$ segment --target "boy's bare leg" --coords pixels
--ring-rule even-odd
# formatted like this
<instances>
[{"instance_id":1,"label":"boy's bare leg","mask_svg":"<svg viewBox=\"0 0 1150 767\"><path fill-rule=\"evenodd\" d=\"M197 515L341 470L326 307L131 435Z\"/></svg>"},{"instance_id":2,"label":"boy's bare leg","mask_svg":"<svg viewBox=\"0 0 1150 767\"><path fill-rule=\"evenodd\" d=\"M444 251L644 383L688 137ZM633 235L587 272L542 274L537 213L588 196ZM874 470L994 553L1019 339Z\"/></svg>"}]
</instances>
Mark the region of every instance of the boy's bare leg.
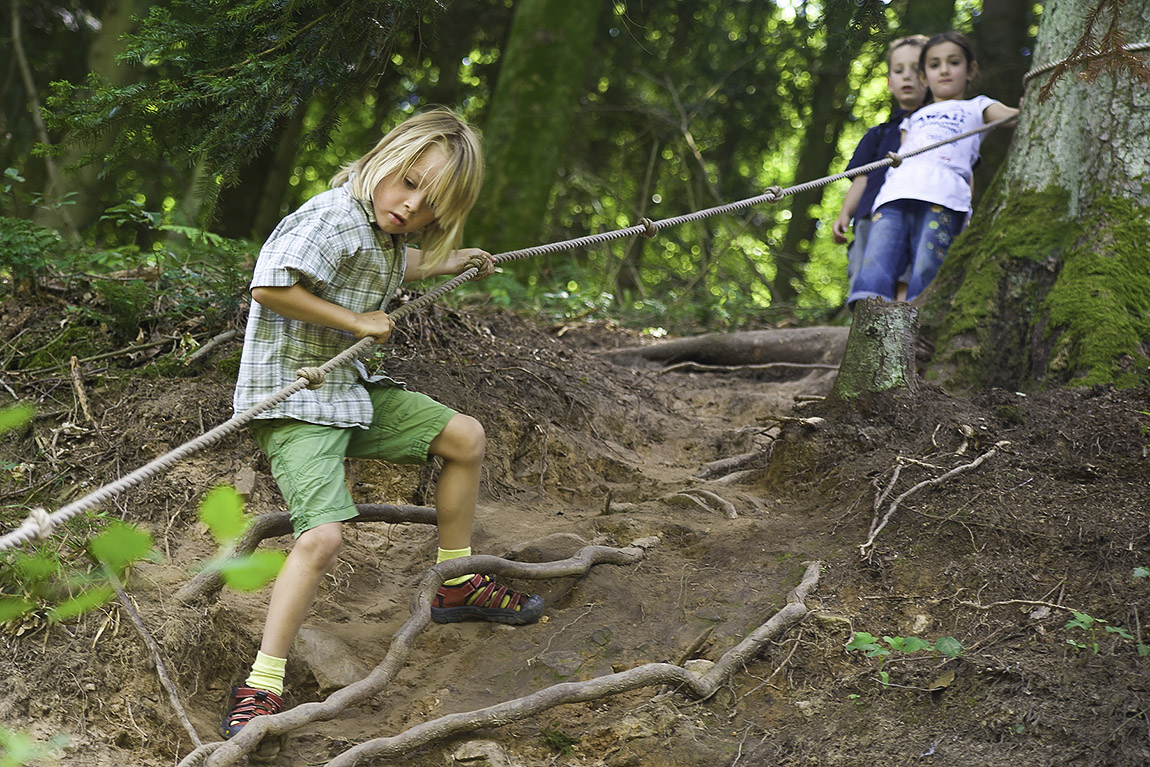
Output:
<instances>
[{"instance_id":1,"label":"boy's bare leg","mask_svg":"<svg viewBox=\"0 0 1150 767\"><path fill-rule=\"evenodd\" d=\"M443 549L463 549L469 547L485 451L485 434L482 426L475 418L457 413L429 445L429 453L442 457L444 462L436 490L439 547Z\"/></svg>"},{"instance_id":2,"label":"boy's bare leg","mask_svg":"<svg viewBox=\"0 0 1150 767\"><path fill-rule=\"evenodd\" d=\"M295 543L273 587L264 628L260 651L266 655L278 658L286 658L294 640L311 609L320 583L335 561L342 544L342 522L330 522L304 532Z\"/></svg>"},{"instance_id":3,"label":"boy's bare leg","mask_svg":"<svg viewBox=\"0 0 1150 767\"><path fill-rule=\"evenodd\" d=\"M903 282L898 282L896 285L896 292L895 301L905 301L907 294L908 284Z\"/></svg>"}]
</instances>

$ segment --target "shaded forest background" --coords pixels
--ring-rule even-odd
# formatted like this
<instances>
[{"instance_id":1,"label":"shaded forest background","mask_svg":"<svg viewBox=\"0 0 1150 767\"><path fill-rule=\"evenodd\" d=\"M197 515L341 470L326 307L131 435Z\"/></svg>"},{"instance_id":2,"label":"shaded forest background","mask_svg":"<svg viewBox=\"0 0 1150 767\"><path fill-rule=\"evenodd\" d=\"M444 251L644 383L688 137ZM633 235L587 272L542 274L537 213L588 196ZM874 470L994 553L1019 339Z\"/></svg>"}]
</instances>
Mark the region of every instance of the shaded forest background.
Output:
<instances>
[{"instance_id":1,"label":"shaded forest background","mask_svg":"<svg viewBox=\"0 0 1150 767\"><path fill-rule=\"evenodd\" d=\"M887 41L902 34L957 28L972 35L982 67L980 90L1011 105L1018 102L1041 7L1031 2L803 2L486 0L318 3L111 0L13 0L0 25L6 68L0 87L0 163L6 169L0 213L47 228L6 237L37 242L5 257L12 275L165 267L218 270L245 261L282 216L319 191L337 168L362 153L403 116L428 105L449 104L482 128L487 136L488 184L469 226L468 243L499 252L675 216L842 170L861 134L889 113L883 58ZM496 303L563 316L607 313L625 323L685 332L840 318L845 291L845 248L832 243L829 228L848 184L840 183L746 213L666 230L655 240L637 239L513 264L514 277L483 285ZM986 189L1011 138L1006 132L987 139L975 191ZM230 290L243 284L242 273L223 280Z\"/></svg>"}]
</instances>

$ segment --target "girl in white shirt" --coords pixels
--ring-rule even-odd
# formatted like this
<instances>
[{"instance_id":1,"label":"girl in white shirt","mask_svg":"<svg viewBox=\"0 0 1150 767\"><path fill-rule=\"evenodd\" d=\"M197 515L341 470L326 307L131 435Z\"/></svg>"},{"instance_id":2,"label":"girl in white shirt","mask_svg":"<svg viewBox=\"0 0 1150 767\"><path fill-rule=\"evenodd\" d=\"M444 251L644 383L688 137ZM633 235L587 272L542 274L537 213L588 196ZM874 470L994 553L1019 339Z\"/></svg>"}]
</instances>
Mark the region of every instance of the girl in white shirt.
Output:
<instances>
[{"instance_id":1,"label":"girl in white shirt","mask_svg":"<svg viewBox=\"0 0 1150 767\"><path fill-rule=\"evenodd\" d=\"M874 205L871 227L861 265L848 295L848 305L867 297L914 300L935 276L954 237L961 231L971 209L972 175L983 133L904 159L900 165L889 170ZM904 119L900 152L913 150L1016 114L1018 110L984 96L965 99L966 89L979 71L969 41L958 32L950 31L933 36L921 50L919 74L925 81L934 100ZM909 264L911 270L908 284L897 280Z\"/></svg>"}]
</instances>

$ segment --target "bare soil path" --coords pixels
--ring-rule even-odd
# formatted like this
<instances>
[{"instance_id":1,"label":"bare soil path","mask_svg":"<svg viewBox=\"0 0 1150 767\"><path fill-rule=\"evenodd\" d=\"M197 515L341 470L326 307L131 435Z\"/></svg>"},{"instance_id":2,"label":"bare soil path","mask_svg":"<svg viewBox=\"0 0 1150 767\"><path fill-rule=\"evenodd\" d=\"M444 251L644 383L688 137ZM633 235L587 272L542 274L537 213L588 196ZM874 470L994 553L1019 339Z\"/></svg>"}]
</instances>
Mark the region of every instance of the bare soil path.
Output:
<instances>
[{"instance_id":1,"label":"bare soil path","mask_svg":"<svg viewBox=\"0 0 1150 767\"><path fill-rule=\"evenodd\" d=\"M484 422L490 447L474 544L476 552L535 562L566 558L588 543L622 547L639 538L659 540L635 566L594 566L585 577L516 583L543 594L548 608L540 624L518 628L476 624L428 627L393 684L367 704L291 734L273 765L324 764L358 742L399 733L419 723L526 695L560 682L587 680L647 663L715 660L782 607L810 560L824 565L809 616L704 702L670 689L645 689L550 710L540 716L429 745L385 764L640 767L926 763L938 765L1136 765L1150 763L1150 653L1150 579L1134 576L1150 563L1148 392L1083 390L1022 395L1000 391L954 399L926 385L920 397L874 413L829 412L817 402L796 407L796 396L825 394L833 378L829 371L662 372L656 363L614 364L599 351L642 343L635 335L599 323L544 328L504 313L433 310L407 324L388 350L388 372ZM227 688L243 675L255 649L268 593L225 591L205 604L183 607L172 596L215 550L195 511L205 491L225 481L244 489L251 514L282 511L282 501L253 442L241 435L128 494L85 526L121 517L148 528L162 557L136 568L127 588L163 651L199 737L214 741ZM80 766L175 764L192 749L149 665L151 656L113 603L70 622L7 624L0 635L0 721L40 739L65 731L71 740L59 763ZM71 428L77 402L63 376L6 376L6 384L41 403L32 430L3 439L5 523L19 521L19 504L38 483L57 505L228 418L236 345L233 341L184 376L117 369L85 379L97 427ZM289 662L289 705L317 701L381 662L435 553L434 529L423 524L349 526L346 547ZM362 462L349 473L357 501L429 505L435 470ZM956 638L964 650L955 660L930 650L873 657L845 648L854 631L882 637ZM858 550L878 514L908 489L992 452L980 466L902 499L865 559ZM65 554L83 545L79 528L58 542ZM1104 623L1072 628L1072 609Z\"/></svg>"}]
</instances>

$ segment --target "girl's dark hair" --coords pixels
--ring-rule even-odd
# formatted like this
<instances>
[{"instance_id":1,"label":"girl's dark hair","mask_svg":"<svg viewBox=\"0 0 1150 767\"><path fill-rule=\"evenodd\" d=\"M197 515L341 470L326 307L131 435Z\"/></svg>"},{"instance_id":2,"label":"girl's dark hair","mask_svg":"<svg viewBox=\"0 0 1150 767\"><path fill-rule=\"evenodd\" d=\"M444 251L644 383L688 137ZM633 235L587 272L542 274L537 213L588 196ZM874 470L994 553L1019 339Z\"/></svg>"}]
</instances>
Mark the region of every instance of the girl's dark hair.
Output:
<instances>
[{"instance_id":1,"label":"girl's dark hair","mask_svg":"<svg viewBox=\"0 0 1150 767\"><path fill-rule=\"evenodd\" d=\"M950 30L930 37L922 48L919 61L919 72L925 71L926 60L929 49L937 45L948 42L953 43L960 47L964 53L968 67L975 60L973 48L966 36L959 32Z\"/></svg>"}]
</instances>

